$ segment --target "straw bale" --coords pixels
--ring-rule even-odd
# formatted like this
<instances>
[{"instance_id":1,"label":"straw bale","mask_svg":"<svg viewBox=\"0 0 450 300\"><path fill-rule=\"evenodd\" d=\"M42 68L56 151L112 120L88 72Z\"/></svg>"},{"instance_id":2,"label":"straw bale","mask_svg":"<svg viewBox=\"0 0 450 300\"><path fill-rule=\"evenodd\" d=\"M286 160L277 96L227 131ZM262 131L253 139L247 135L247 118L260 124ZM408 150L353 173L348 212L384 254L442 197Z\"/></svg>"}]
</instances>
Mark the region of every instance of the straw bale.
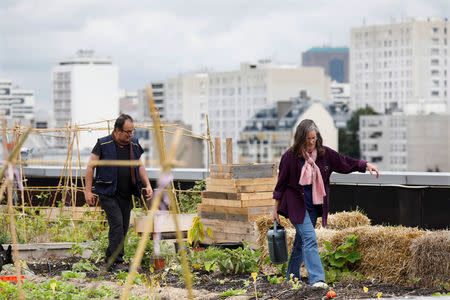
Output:
<instances>
[{"instance_id":1,"label":"straw bale","mask_svg":"<svg viewBox=\"0 0 450 300\"><path fill-rule=\"evenodd\" d=\"M387 283L407 285L410 281L410 272L413 261L411 246L416 239L424 235L426 231L408 227L398 226L394 227L374 226L367 226L349 227L338 230L334 229L322 228L316 229L316 233L318 245L320 251L324 250L324 241L330 241L333 247L337 247L345 242L347 237L352 234L358 236L358 245L357 249L361 255L361 260L356 263L355 270L378 281ZM268 255L267 242L267 231L272 225L271 217L267 216L256 220L258 235L257 245L262 249L264 255ZM293 242L295 235L295 230L287 219L280 217L281 223L286 229L288 249L291 251ZM441 264L446 263L446 267L442 265L442 270L447 272L442 274L448 274L448 257L444 260L439 260ZM436 250L445 251L450 251L443 246L437 246ZM438 245L450 244L447 239L443 239ZM348 221L346 224L355 224Z\"/></svg>"},{"instance_id":2,"label":"straw bale","mask_svg":"<svg viewBox=\"0 0 450 300\"><path fill-rule=\"evenodd\" d=\"M335 229L339 229L351 227L363 226L370 225L371 223L370 219L359 211L352 211L348 212L344 211L336 213L329 215L327 221L327 228ZM317 221L316 228L322 227L322 219L320 216Z\"/></svg>"},{"instance_id":3,"label":"straw bale","mask_svg":"<svg viewBox=\"0 0 450 300\"><path fill-rule=\"evenodd\" d=\"M412 242L410 247L412 254L411 273L410 271L411 280L420 279L418 283L421 286L432 288L439 288L443 286L450 288L450 230L442 230L440 231L430 232L418 238Z\"/></svg>"},{"instance_id":4,"label":"straw bale","mask_svg":"<svg viewBox=\"0 0 450 300\"><path fill-rule=\"evenodd\" d=\"M328 215L328 223L332 229L338 227L340 228L364 225L370 225L370 220L364 215L358 211L346 212L345 211ZM264 256L268 255L267 240L267 231L274 225L270 215L264 215L255 220L258 234L257 247L261 249ZM334 234L334 230L328 228L328 225L327 228L316 227L316 233L319 250L321 252L324 248L324 241L326 240L330 241L330 237ZM288 251L291 251L295 235L295 230L290 221L282 216L279 216L280 218L281 225L285 227L286 231ZM318 218L317 224L321 223L321 218Z\"/></svg>"},{"instance_id":5,"label":"straw bale","mask_svg":"<svg viewBox=\"0 0 450 300\"><path fill-rule=\"evenodd\" d=\"M412 262L411 255L410 246L413 240L425 234L425 231L414 228L399 226L395 227L373 226L360 226L336 231L330 241L334 247L344 243L348 235L353 234L358 235L358 245L357 249L361 255L361 260L357 262L355 270L382 282L405 285L408 281L408 271Z\"/></svg>"},{"instance_id":6,"label":"straw bale","mask_svg":"<svg viewBox=\"0 0 450 300\"><path fill-rule=\"evenodd\" d=\"M337 230L333 229L323 228L317 228L316 230L315 228L316 234L318 247L319 249L319 251L323 251L326 249L325 246L324 242L327 241L331 241L334 236L335 235Z\"/></svg>"}]
</instances>

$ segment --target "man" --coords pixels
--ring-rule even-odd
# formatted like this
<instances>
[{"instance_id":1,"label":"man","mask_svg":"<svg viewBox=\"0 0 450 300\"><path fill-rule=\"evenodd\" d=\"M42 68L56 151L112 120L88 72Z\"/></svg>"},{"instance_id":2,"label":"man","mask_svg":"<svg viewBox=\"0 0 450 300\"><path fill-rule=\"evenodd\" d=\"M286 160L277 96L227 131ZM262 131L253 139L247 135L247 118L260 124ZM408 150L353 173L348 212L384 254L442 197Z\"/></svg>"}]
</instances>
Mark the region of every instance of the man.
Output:
<instances>
[{"instance_id":1,"label":"man","mask_svg":"<svg viewBox=\"0 0 450 300\"><path fill-rule=\"evenodd\" d=\"M123 244L129 227L130 214L132 207L132 194L140 198L141 187L145 188L145 197L147 201L151 199L153 192L143 164L140 157L144 151L138 142L138 139L133 137L134 126L133 120L129 115L121 114L116 120L112 134L99 139L93 149L89 159L89 163L99 160L139 160L139 166L126 166L122 167L114 166L96 166L95 191L99 196L101 206L106 214L109 226L109 243L106 253L106 261L108 270L115 272L120 271L129 271L123 262L124 246ZM86 183L85 200L90 205L95 205L95 200L92 188L94 169L92 165L88 164L86 171Z\"/></svg>"}]
</instances>

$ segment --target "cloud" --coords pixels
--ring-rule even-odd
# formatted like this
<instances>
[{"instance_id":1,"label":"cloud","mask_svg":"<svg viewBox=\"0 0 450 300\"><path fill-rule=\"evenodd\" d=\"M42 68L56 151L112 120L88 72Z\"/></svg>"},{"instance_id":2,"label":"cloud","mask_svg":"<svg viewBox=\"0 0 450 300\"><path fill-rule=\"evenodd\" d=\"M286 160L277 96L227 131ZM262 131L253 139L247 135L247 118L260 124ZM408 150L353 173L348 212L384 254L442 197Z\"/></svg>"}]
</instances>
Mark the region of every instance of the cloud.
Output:
<instances>
[{"instance_id":1,"label":"cloud","mask_svg":"<svg viewBox=\"0 0 450 300\"><path fill-rule=\"evenodd\" d=\"M301 52L311 47L330 43L335 46L349 45L349 28L362 25L364 20L367 24L379 24L388 22L393 18L412 16L449 16L449 1L406 0L340 1L273 1L269 0L251 1L240 1L236 0L222 1L197 0L151 1L62 0L58 1L42 0L17 0L0 2L0 77L11 79L24 88L35 90L38 105L48 105L50 98L50 79L51 69L57 60L73 56L78 49L93 49L98 56L110 56L120 69L120 84L122 88L133 89L141 88L151 80L159 80L182 73L207 68L218 70L237 69L241 61L254 61L261 58L270 58L282 62L299 63Z\"/></svg>"}]
</instances>

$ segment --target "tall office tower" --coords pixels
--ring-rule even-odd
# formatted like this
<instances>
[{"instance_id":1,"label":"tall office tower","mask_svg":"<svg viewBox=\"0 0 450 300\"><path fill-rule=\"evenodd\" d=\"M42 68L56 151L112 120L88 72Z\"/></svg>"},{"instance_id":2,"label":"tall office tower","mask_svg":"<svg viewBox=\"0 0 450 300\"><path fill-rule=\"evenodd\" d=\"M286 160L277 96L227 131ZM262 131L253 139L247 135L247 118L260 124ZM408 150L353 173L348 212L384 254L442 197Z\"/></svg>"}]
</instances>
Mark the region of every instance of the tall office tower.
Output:
<instances>
[{"instance_id":1,"label":"tall office tower","mask_svg":"<svg viewBox=\"0 0 450 300\"><path fill-rule=\"evenodd\" d=\"M76 57L59 61L52 71L52 99L55 122L55 127L65 127L68 122L83 124L117 118L119 113L119 97L118 74L118 67L112 63L111 58L96 58L92 50L78 50ZM97 138L107 134L106 130L102 131L93 130L80 132L80 149L93 148ZM66 141L62 139L58 139L56 145L62 147L66 146Z\"/></svg>"},{"instance_id":2,"label":"tall office tower","mask_svg":"<svg viewBox=\"0 0 450 300\"><path fill-rule=\"evenodd\" d=\"M330 76L331 80L340 83L345 83L349 82L349 49L346 47L314 47L302 53L302 66L308 67L311 66L318 66L324 68L327 75Z\"/></svg>"},{"instance_id":3,"label":"tall office tower","mask_svg":"<svg viewBox=\"0 0 450 300\"><path fill-rule=\"evenodd\" d=\"M254 115L260 110L275 102L299 96L301 90L305 90L311 98L326 102L330 99L330 78L325 75L323 68L317 67L300 67L292 65L282 65L273 63L269 61L260 61L256 64L242 63L239 70L223 72L209 72L209 94L208 111L211 128L211 135L221 137L223 142L225 138L229 137L233 138L233 147L237 151L233 151L234 161L238 159L237 143L240 133L244 128L248 119Z\"/></svg>"},{"instance_id":4,"label":"tall office tower","mask_svg":"<svg viewBox=\"0 0 450 300\"><path fill-rule=\"evenodd\" d=\"M351 29L350 56L350 78L352 98L351 105L354 110L368 105L372 107L378 112L382 113L394 111L399 109L408 114L417 114L450 111L448 106L450 101L448 62L450 50L448 38L450 26L448 19L431 18L425 19L411 18L400 22L382 25L364 26Z\"/></svg>"},{"instance_id":5,"label":"tall office tower","mask_svg":"<svg viewBox=\"0 0 450 300\"><path fill-rule=\"evenodd\" d=\"M23 126L29 126L34 118L34 106L35 102L34 95L34 91L29 90L25 90L14 88L11 80L0 80L0 111L3 111L5 114L5 118L10 126L15 121L21 121Z\"/></svg>"}]
</instances>

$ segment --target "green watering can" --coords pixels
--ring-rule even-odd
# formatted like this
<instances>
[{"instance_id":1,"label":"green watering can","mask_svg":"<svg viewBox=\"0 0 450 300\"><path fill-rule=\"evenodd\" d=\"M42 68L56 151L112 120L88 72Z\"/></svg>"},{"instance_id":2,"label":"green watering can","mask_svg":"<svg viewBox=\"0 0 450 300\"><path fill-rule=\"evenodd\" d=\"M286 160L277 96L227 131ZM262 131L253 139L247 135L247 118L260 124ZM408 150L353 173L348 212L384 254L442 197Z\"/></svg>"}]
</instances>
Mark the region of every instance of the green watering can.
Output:
<instances>
[{"instance_id":1,"label":"green watering can","mask_svg":"<svg viewBox=\"0 0 450 300\"><path fill-rule=\"evenodd\" d=\"M268 241L268 247L269 251L270 259L273 264L281 264L287 261L288 255L287 251L286 234L285 228L282 226L277 224L277 221L274 221L274 226L269 229L267 233Z\"/></svg>"}]
</instances>

